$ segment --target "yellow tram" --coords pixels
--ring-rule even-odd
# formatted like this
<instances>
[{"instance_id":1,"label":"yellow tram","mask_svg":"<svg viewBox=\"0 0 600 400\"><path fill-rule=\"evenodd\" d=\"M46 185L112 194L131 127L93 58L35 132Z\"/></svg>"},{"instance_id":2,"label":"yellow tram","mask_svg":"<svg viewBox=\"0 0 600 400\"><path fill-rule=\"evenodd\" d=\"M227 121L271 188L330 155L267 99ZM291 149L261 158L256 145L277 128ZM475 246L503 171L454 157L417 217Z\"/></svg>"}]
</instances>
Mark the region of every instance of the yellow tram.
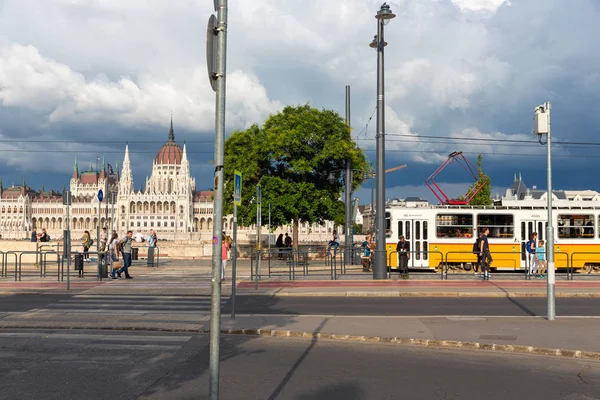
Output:
<instances>
[{"instance_id":1,"label":"yellow tram","mask_svg":"<svg viewBox=\"0 0 600 400\"><path fill-rule=\"evenodd\" d=\"M518 271L526 269L527 264L525 247L531 233L537 232L539 240L546 242L547 209L543 204L545 199L537 199L543 201L534 201L502 202L498 200L495 206L485 207L458 205L430 205L414 207L390 203L386 206L386 244L388 265L395 269L398 264L395 248L400 236L410 243L411 253L409 261L409 269L438 269L446 262L448 267L470 271L477 258L472 251L479 227L488 227L490 231L488 238L490 249L493 259L492 270ZM552 213L554 236L555 267L560 270L570 267L583 272L590 272L600 265L600 196L596 196L592 201L578 199L571 201L557 201Z\"/></svg>"}]
</instances>

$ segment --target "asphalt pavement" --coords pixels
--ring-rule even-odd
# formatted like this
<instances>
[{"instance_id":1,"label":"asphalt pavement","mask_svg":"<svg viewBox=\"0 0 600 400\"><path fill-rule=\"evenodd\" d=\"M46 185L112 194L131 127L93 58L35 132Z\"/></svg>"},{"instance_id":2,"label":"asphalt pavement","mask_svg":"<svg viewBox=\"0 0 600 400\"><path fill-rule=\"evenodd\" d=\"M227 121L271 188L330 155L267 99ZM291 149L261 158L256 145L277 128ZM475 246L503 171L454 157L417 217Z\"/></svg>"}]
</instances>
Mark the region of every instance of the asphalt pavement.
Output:
<instances>
[{"instance_id":1,"label":"asphalt pavement","mask_svg":"<svg viewBox=\"0 0 600 400\"><path fill-rule=\"evenodd\" d=\"M296 315L334 315L357 316L454 316L458 315L467 316L545 316L547 312L547 303L545 298L437 298L422 297L418 298L382 297L307 297L295 296L291 297L259 296L243 295L236 298L235 310L237 314ZM558 298L556 302L556 315L561 316L600 316L600 298ZM231 301L225 304L223 312L229 314L231 309Z\"/></svg>"},{"instance_id":2,"label":"asphalt pavement","mask_svg":"<svg viewBox=\"0 0 600 400\"><path fill-rule=\"evenodd\" d=\"M600 399L600 361L466 351L431 349L380 343L359 343L325 340L304 340L242 336L222 336L220 351L220 399L360 400L365 399L475 399L498 400L502 399L587 400ZM138 399L209 399L209 335L166 332L113 331L81 330L5 330L0 331L0 384L2 388L2 400L40 400L85 399L91 400Z\"/></svg>"},{"instance_id":3,"label":"asphalt pavement","mask_svg":"<svg viewBox=\"0 0 600 400\"><path fill-rule=\"evenodd\" d=\"M541 317L546 315L547 307L546 298L444 298L337 297L280 297L260 295L236 295L235 309L236 315L325 315L348 316L480 316L495 317L526 316ZM91 310L109 312L118 308L123 308L129 311L160 312L191 312L210 313L211 296L172 296L168 295L118 294L105 295L87 294L81 290L70 293L62 293L18 294L1 297L0 312L24 312L32 310L59 310L66 311ZM559 298L556 302L556 314L560 317L600 317L600 298ZM230 296L222 296L222 314L227 315L231 314L232 300Z\"/></svg>"},{"instance_id":4,"label":"asphalt pavement","mask_svg":"<svg viewBox=\"0 0 600 400\"><path fill-rule=\"evenodd\" d=\"M329 341L306 341L265 338L254 339L227 337L222 340L220 372L221 381L220 392L222 399L240 399L355 400L364 399L459 399L513 400L600 399L600 362L567 361L543 357L495 355L481 353L432 350L380 344L364 344ZM202 357L192 357L167 376L155 383L141 395L139 399L190 399L207 398L209 372Z\"/></svg>"}]
</instances>

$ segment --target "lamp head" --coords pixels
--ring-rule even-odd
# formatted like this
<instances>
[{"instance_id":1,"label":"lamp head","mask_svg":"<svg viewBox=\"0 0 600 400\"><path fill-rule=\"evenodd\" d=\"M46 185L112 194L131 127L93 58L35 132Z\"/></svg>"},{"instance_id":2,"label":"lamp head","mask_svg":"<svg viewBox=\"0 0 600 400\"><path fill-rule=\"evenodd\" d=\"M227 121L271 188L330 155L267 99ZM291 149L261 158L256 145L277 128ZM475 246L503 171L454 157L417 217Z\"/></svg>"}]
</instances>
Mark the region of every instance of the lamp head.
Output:
<instances>
[{"instance_id":1,"label":"lamp head","mask_svg":"<svg viewBox=\"0 0 600 400\"><path fill-rule=\"evenodd\" d=\"M388 3L383 3L383 4L375 17L381 21L384 25L387 25L391 19L392 19L397 16L391 11L390 6L386 4Z\"/></svg>"},{"instance_id":2,"label":"lamp head","mask_svg":"<svg viewBox=\"0 0 600 400\"><path fill-rule=\"evenodd\" d=\"M369 45L369 47L376 49L378 48L378 37L379 36L375 35L373 40ZM383 46L383 47L387 46L388 43L384 41Z\"/></svg>"}]
</instances>

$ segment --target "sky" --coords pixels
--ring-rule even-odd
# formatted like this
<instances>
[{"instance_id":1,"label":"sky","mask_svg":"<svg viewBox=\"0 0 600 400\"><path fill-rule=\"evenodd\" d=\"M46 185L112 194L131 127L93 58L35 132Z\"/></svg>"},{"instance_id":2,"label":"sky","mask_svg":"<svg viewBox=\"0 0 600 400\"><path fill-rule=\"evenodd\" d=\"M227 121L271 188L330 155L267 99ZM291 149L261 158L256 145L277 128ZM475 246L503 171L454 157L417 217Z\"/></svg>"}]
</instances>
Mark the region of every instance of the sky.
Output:
<instances>
[{"instance_id":1,"label":"sky","mask_svg":"<svg viewBox=\"0 0 600 400\"><path fill-rule=\"evenodd\" d=\"M533 134L534 107L551 101L553 189L600 189L594 170L600 167L600 112L600 53L594 39L600 36L600 2L596 0L401 0L387 2L396 16L385 28L385 83L386 169L407 163L407 167L386 174L387 198L417 196L438 202L423 182L455 151L462 151L474 165L482 153L484 172L491 177L493 195L504 192L518 174L528 186L546 189L546 149ZM0 0L0 177L5 188L25 181L30 187L60 190L69 183L76 157L81 171L95 168L99 157L114 166L122 163L125 143L129 144L136 190L151 172L153 156L167 139L171 114L178 143L185 141L198 191L212 187L214 149L215 97L208 80L205 55L206 24L214 6L212 0ZM376 51L368 46L377 30L375 14L382 1L358 0L239 0L229 2L227 42L227 91L226 134L258 124L287 105L309 104L345 114L345 85L351 86L351 120L353 138L375 164ZM463 194L474 180L457 163L450 164L434 180L450 198ZM370 181L356 193L362 204L370 202Z\"/></svg>"}]
</instances>

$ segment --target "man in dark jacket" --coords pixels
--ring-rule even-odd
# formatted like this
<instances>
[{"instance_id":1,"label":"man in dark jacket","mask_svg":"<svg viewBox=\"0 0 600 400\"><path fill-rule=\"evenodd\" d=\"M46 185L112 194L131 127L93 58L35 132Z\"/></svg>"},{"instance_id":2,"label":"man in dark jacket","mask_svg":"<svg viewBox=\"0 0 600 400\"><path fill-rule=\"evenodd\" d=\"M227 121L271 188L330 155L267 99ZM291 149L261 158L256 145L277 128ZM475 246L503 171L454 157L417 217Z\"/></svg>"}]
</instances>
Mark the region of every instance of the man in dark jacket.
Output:
<instances>
[{"instance_id":1,"label":"man in dark jacket","mask_svg":"<svg viewBox=\"0 0 600 400\"><path fill-rule=\"evenodd\" d=\"M398 254L399 277L401 277L404 279L408 279L408 262L410 255L410 243L406 242L404 236L400 236L397 246L396 250Z\"/></svg>"}]
</instances>

